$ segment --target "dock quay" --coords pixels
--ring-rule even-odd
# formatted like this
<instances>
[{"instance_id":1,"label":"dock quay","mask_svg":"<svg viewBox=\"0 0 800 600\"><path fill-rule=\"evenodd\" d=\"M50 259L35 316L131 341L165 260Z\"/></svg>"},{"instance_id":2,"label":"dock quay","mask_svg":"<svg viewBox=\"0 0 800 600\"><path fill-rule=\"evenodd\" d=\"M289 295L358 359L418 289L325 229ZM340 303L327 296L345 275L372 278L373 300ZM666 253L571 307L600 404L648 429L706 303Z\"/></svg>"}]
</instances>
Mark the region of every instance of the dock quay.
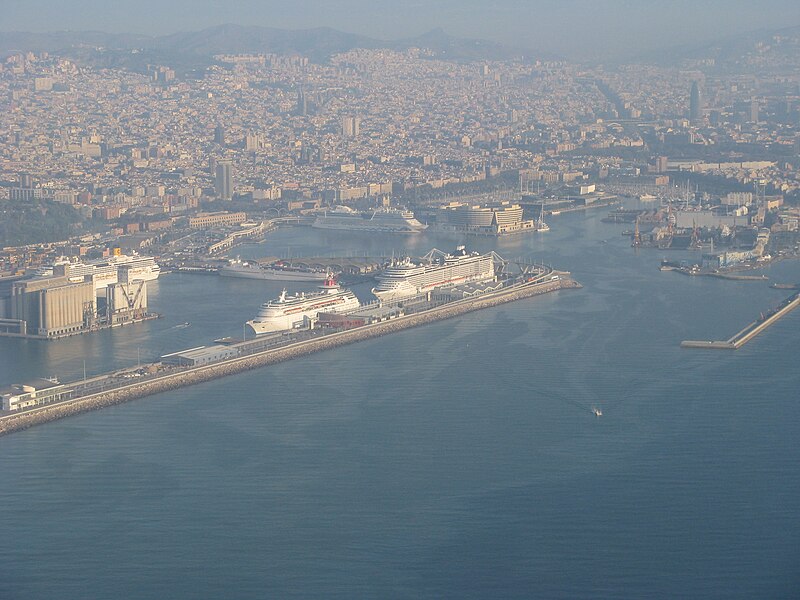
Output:
<instances>
[{"instance_id":1,"label":"dock quay","mask_svg":"<svg viewBox=\"0 0 800 600\"><path fill-rule=\"evenodd\" d=\"M111 381L110 374L94 378L91 388L80 381L64 384L75 389L74 397L66 401L44 405L19 412L5 413L0 416L0 436L55 420L148 396L204 382L346 345L378 337L441 320L452 318L474 311L564 289L573 289L583 287L565 272L550 271L547 277L510 285L493 292L446 303L424 311L407 314L401 317L356 328L317 336L281 346L252 351L247 354L196 367L179 367L167 369L135 379L117 378L113 388L107 390L105 382ZM157 365L144 365L151 368Z\"/></svg>"},{"instance_id":2,"label":"dock quay","mask_svg":"<svg viewBox=\"0 0 800 600\"><path fill-rule=\"evenodd\" d=\"M771 325L800 305L800 293L796 293L783 301L775 310L763 315L757 320L749 324L743 329L727 340L723 341L708 341L686 340L681 342L681 347L686 348L729 349L735 350L741 347L759 334Z\"/></svg>"},{"instance_id":3,"label":"dock quay","mask_svg":"<svg viewBox=\"0 0 800 600\"><path fill-rule=\"evenodd\" d=\"M670 271L693 277L712 277L726 280L741 281L767 281L769 277L763 274L755 275L737 274L731 270L723 272L722 271L702 269L695 266L677 265L679 264L667 262L661 264L660 271ZM755 267L749 267L748 270Z\"/></svg>"},{"instance_id":4,"label":"dock quay","mask_svg":"<svg viewBox=\"0 0 800 600\"><path fill-rule=\"evenodd\" d=\"M545 210L545 215L558 215L564 213L582 211L600 208L607 208L617 204L621 201L616 196L614 197L599 201L581 205L569 205L563 208L558 208L551 210Z\"/></svg>"},{"instance_id":5,"label":"dock quay","mask_svg":"<svg viewBox=\"0 0 800 600\"><path fill-rule=\"evenodd\" d=\"M248 261L269 267L277 262L286 267L323 271L329 270L333 273L356 277L363 276L372 276L388 263L390 259L386 257L355 256L347 257L306 257L282 258L275 256L269 256ZM191 264L187 264L174 267L172 271L186 274L217 275L221 267L227 265L227 259L208 259L203 261L196 261Z\"/></svg>"},{"instance_id":6,"label":"dock quay","mask_svg":"<svg viewBox=\"0 0 800 600\"><path fill-rule=\"evenodd\" d=\"M315 270L329 270L336 273L343 273L351 275L361 275L378 272L390 259L386 257L352 256L343 256L341 257L302 257L290 258L268 257L256 260L258 263L267 265L279 262L287 266Z\"/></svg>"}]
</instances>

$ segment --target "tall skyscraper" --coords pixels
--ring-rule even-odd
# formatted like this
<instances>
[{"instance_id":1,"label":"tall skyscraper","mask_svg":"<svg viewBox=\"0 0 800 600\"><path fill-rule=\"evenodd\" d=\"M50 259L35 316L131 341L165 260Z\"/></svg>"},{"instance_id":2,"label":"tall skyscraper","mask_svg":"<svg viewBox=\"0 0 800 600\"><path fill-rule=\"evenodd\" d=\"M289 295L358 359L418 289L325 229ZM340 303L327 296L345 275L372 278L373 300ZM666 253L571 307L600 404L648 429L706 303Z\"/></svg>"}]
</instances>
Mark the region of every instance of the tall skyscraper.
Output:
<instances>
[{"instance_id":1,"label":"tall skyscraper","mask_svg":"<svg viewBox=\"0 0 800 600\"><path fill-rule=\"evenodd\" d=\"M230 161L219 161L216 166L215 190L218 197L224 200L228 200L232 199L233 191L233 168Z\"/></svg>"},{"instance_id":2,"label":"tall skyscraper","mask_svg":"<svg viewBox=\"0 0 800 600\"><path fill-rule=\"evenodd\" d=\"M690 92L689 115L691 121L699 121L702 117L702 99L697 81L693 81Z\"/></svg>"},{"instance_id":3,"label":"tall skyscraper","mask_svg":"<svg viewBox=\"0 0 800 600\"><path fill-rule=\"evenodd\" d=\"M262 140L260 135L255 133L248 133L245 137L244 143L245 145L245 150L249 152L256 152L261 148L262 144Z\"/></svg>"},{"instance_id":4,"label":"tall skyscraper","mask_svg":"<svg viewBox=\"0 0 800 600\"><path fill-rule=\"evenodd\" d=\"M360 118L356 117L348 116L342 117L342 135L346 137L356 137L359 135L360 127Z\"/></svg>"},{"instance_id":5,"label":"tall skyscraper","mask_svg":"<svg viewBox=\"0 0 800 600\"><path fill-rule=\"evenodd\" d=\"M749 121L753 123L758 123L759 119L759 101L753 97L750 102L750 110Z\"/></svg>"},{"instance_id":6,"label":"tall skyscraper","mask_svg":"<svg viewBox=\"0 0 800 600\"><path fill-rule=\"evenodd\" d=\"M225 146L226 141L225 130L222 125L217 125L214 130L214 142L221 146Z\"/></svg>"},{"instance_id":7,"label":"tall skyscraper","mask_svg":"<svg viewBox=\"0 0 800 600\"><path fill-rule=\"evenodd\" d=\"M308 100L305 93L304 89L301 87L298 92L297 104L296 109L296 114L302 116L306 116L308 113Z\"/></svg>"}]
</instances>

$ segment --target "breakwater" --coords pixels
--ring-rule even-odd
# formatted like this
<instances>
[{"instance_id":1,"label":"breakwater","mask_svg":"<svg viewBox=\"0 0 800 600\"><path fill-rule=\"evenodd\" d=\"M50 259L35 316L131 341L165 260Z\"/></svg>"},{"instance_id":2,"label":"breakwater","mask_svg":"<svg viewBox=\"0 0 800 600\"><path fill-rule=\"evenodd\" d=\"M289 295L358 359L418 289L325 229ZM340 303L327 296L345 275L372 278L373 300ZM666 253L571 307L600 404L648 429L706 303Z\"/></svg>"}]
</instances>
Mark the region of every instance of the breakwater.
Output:
<instances>
[{"instance_id":1,"label":"breakwater","mask_svg":"<svg viewBox=\"0 0 800 600\"><path fill-rule=\"evenodd\" d=\"M331 334L244 356L206 365L163 374L143 381L137 381L114 389L82 396L57 404L47 405L19 413L8 414L0 418L0 436L74 415L123 403L136 399L236 374L325 350L377 337L510 302L563 289L578 288L583 286L561 273L560 278L540 283L523 284L480 296L456 301L422 312L410 314L399 318Z\"/></svg>"},{"instance_id":2,"label":"breakwater","mask_svg":"<svg viewBox=\"0 0 800 600\"><path fill-rule=\"evenodd\" d=\"M769 279L766 275L741 275L730 272L723 272L711 271L699 269L695 269L688 267L666 265L661 267L660 271L673 271L687 276L710 277L728 280L739 281L764 281Z\"/></svg>"},{"instance_id":3,"label":"breakwater","mask_svg":"<svg viewBox=\"0 0 800 600\"><path fill-rule=\"evenodd\" d=\"M782 302L780 306L774 311L767 315L763 315L760 319L749 324L743 329L727 340L723 341L708 341L686 340L681 343L681 347L688 348L727 349L737 349L744 345L781 318L800 305L800 293L791 296Z\"/></svg>"}]
</instances>

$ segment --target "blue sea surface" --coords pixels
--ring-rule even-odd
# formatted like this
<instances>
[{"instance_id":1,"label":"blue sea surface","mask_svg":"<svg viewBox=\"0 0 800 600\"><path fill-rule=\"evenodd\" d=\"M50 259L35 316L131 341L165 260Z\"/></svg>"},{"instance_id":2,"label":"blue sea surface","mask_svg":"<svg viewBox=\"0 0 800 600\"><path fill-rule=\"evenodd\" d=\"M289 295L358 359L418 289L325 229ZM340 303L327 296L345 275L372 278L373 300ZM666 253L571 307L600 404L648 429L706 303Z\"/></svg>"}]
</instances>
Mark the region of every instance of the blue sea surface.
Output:
<instances>
[{"instance_id":1,"label":"blue sea surface","mask_svg":"<svg viewBox=\"0 0 800 600\"><path fill-rule=\"evenodd\" d=\"M737 282L659 272L660 251L632 249L620 226L601 223L602 211L551 216L549 233L467 241L475 249L548 262L571 271L584 288L529 299L44 425L0 438L0 599L172 598L795 598L800 588L800 422L798 415L800 311L793 312L737 352L680 349L682 339L725 339L789 294L760 282ZM165 316L157 321L54 342L0 339L0 384L48 374L67 379L81 377L85 358L89 374L130 365L240 332L262 301L277 295L283 283L171 274L148 287L152 308ZM435 246L447 250L464 239L440 234L397 237L295 228L270 233L265 242L236 250L243 256L424 252ZM784 261L765 269L771 281L800 282L800 262Z\"/></svg>"}]
</instances>

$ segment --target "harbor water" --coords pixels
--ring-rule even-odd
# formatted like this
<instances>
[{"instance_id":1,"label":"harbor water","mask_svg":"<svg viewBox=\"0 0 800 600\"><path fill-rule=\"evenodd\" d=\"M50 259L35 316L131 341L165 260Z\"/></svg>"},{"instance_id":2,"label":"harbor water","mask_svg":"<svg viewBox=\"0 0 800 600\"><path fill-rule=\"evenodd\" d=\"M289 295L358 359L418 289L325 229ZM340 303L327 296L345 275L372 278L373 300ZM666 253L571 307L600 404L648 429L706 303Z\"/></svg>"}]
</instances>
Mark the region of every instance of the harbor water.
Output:
<instances>
[{"instance_id":1,"label":"harbor water","mask_svg":"<svg viewBox=\"0 0 800 600\"><path fill-rule=\"evenodd\" d=\"M524 300L234 376L55 422L0 438L0 562L0 598L475 598L790 598L800 590L800 420L797 416L799 311L794 311L738 351L694 351L678 347L683 339L725 339L789 294L760 282L727 281L658 271L661 251L632 249L621 225L600 223L600 211L549 217L550 233L466 240L472 249L545 262L572 272L584 288ZM0 338L0 385L53 374L65 380L125 367L226 336L238 336L261 302L279 295L281 282L170 273L148 287L150 305L163 319L53 342ZM243 257L276 256L424 254L433 246L448 250L466 239L428 232L408 237L290 228L269 233L264 242L236 249ZM800 261L783 261L764 270L772 282L800 282ZM359 284L355 292L367 298L370 284Z\"/></svg>"}]
</instances>

